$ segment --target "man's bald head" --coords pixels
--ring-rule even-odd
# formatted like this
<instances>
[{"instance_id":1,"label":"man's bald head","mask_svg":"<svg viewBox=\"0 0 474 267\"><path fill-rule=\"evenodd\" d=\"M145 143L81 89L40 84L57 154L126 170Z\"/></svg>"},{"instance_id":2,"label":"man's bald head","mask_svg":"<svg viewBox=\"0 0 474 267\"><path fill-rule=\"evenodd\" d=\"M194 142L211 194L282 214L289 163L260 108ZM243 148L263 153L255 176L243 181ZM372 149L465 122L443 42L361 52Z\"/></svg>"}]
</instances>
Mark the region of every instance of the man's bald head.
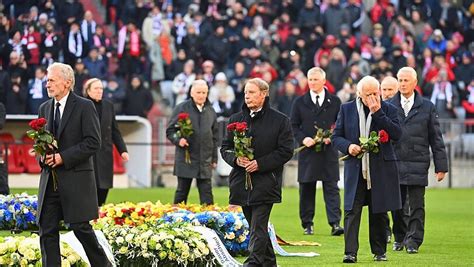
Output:
<instances>
[{"instance_id":1,"label":"man's bald head","mask_svg":"<svg viewBox=\"0 0 474 267\"><path fill-rule=\"evenodd\" d=\"M381 90L382 98L384 101L389 99L391 98L398 92L399 88L398 80L395 78L391 76L388 76L383 79L383 80L380 87L381 87Z\"/></svg>"}]
</instances>

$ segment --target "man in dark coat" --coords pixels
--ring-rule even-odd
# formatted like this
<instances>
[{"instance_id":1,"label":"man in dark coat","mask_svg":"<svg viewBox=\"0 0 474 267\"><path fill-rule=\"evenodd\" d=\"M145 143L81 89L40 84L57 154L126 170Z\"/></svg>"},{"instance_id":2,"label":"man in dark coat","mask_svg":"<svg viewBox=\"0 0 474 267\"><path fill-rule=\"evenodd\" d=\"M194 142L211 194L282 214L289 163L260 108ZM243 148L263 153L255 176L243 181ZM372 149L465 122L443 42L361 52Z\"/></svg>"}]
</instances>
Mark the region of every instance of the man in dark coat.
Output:
<instances>
[{"instance_id":1,"label":"man in dark coat","mask_svg":"<svg viewBox=\"0 0 474 267\"><path fill-rule=\"evenodd\" d=\"M415 88L417 84L417 73L412 67L403 67L398 71L397 75L400 86L400 92L388 101L398 108L398 115L401 122L403 133L402 138L394 145L399 161L400 189L403 203L408 195L409 217L407 226L403 210L399 210L393 214L394 225L393 230L395 241L393 245L393 250L402 251L405 245L407 253L417 253L423 241L425 216L424 203L425 188L428 184L428 173L430 162L430 147L433 154L433 159L437 181L439 182L443 180L448 169L447 156L435 106L429 100L424 98L416 92Z\"/></svg>"},{"instance_id":2,"label":"man in dark coat","mask_svg":"<svg viewBox=\"0 0 474 267\"><path fill-rule=\"evenodd\" d=\"M97 78L93 78L85 82L83 95L92 101L98 114L101 133L101 149L93 156L94 164L94 170L96 181L97 189L98 205L101 206L105 203L109 189L113 187L113 166L114 162L113 153L113 145L115 145L123 161L125 162L129 160L129 155L125 143L119 130L115 115L114 107L113 103L107 100L103 99L103 85L101 80Z\"/></svg>"},{"instance_id":3,"label":"man in dark coat","mask_svg":"<svg viewBox=\"0 0 474 267\"><path fill-rule=\"evenodd\" d=\"M175 194L174 203L177 204L182 202L186 203L193 178L196 178L201 204L209 205L213 204L212 186L212 169L215 169L217 165L217 144L218 132L217 117L215 112L207 98L208 94L208 84L203 80L196 80L192 83L191 90L191 99L185 101L176 106L171 116L166 132L167 138L176 146L174 170L173 174L178 177L178 184ZM193 132L189 138L185 138L178 135L179 128L177 125L179 113L188 113L192 124ZM187 163L185 159L185 152L187 148L189 151L191 163Z\"/></svg>"},{"instance_id":4,"label":"man in dark coat","mask_svg":"<svg viewBox=\"0 0 474 267\"><path fill-rule=\"evenodd\" d=\"M2 157L5 155L0 155L0 194L7 195L9 194L10 190L9 191L8 180L8 174L7 167L5 163L5 159ZM6 119L6 110L4 105L1 101L0 104L0 130L3 129Z\"/></svg>"},{"instance_id":5,"label":"man in dark coat","mask_svg":"<svg viewBox=\"0 0 474 267\"><path fill-rule=\"evenodd\" d=\"M37 222L39 226L40 240L43 266L61 266L61 260L59 245L59 221L63 219L68 224L82 245L92 266L111 266L102 248L97 239L89 221L98 218L98 207L92 157L98 150L101 144L99 123L97 113L91 101L75 95L72 91L74 87L74 72L70 66L62 63L54 63L48 68L47 81L48 94L52 99L42 104L39 109L39 117L47 120L47 128L53 133L58 144L58 152L46 155L43 160L38 199ZM54 179L52 170L55 170L57 180Z\"/></svg>"},{"instance_id":6,"label":"man in dark coat","mask_svg":"<svg viewBox=\"0 0 474 267\"><path fill-rule=\"evenodd\" d=\"M269 218L273 204L281 202L282 176L284 164L291 159L293 152L293 136L289 119L283 114L270 107L268 95L270 86L260 78L249 79L245 86L245 104L240 112L233 115L229 118L229 123L240 122L246 122L248 126L247 136L252 138L251 146L254 150L254 160L243 157L235 157L233 132L228 132L226 137L223 141L221 152L223 159L233 168L229 176L230 197L229 202L234 205L240 205L249 224L250 228L249 256L243 266L276 266L276 259L267 230ZM252 186L246 186L246 173L250 174Z\"/></svg>"},{"instance_id":7,"label":"man in dark coat","mask_svg":"<svg viewBox=\"0 0 474 267\"><path fill-rule=\"evenodd\" d=\"M363 205L369 205L369 236L371 249L375 261L386 261L386 237L387 211L401 209L401 204L399 186L398 172L395 153L390 140L398 140L401 136L401 130L397 114L397 109L392 105L381 101L379 83L373 76L365 76L357 85L358 98L341 106L332 140L334 146L344 154L349 154L349 158L345 161L344 168L344 228L345 250L344 263L357 263L358 241L358 236ZM362 153L359 137L368 137L371 131L378 132L382 130L387 131L389 139L386 143L379 142L379 153L364 153L360 160L357 156Z\"/></svg>"},{"instance_id":8,"label":"man in dark coat","mask_svg":"<svg viewBox=\"0 0 474 267\"><path fill-rule=\"evenodd\" d=\"M339 178L339 167L337 151L329 144L331 139L327 138L328 145L324 144L318 152L315 149L315 142L314 137L318 129L329 130L335 123L340 108L341 102L338 97L329 94L328 90L324 87L326 74L320 67L314 67L308 71L307 75L310 91L296 99L291 115L291 121L294 135L298 146L303 145L307 147L299 153L298 164L298 177L300 196L300 217L305 234L313 234L313 220L315 212L315 198L317 181L322 181L323 185L323 191L328 222L332 228L331 235L341 235L345 231L339 225L341 217L340 200L339 189L337 185Z\"/></svg>"}]
</instances>

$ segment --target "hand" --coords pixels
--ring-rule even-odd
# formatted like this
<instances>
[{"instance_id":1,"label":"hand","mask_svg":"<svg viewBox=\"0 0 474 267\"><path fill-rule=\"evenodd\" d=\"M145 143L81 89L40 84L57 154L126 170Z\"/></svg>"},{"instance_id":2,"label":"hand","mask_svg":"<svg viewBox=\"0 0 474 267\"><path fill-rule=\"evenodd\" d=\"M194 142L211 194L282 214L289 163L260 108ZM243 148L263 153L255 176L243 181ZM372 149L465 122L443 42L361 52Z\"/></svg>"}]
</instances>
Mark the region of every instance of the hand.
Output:
<instances>
[{"instance_id":1,"label":"hand","mask_svg":"<svg viewBox=\"0 0 474 267\"><path fill-rule=\"evenodd\" d=\"M248 163L250 164L247 164L246 170L248 173L252 173L253 172L258 171L258 165L256 160L253 160Z\"/></svg>"},{"instance_id":2,"label":"hand","mask_svg":"<svg viewBox=\"0 0 474 267\"><path fill-rule=\"evenodd\" d=\"M315 145L315 143L314 139L309 137L305 137L302 142L303 144L304 145L309 148L310 147Z\"/></svg>"},{"instance_id":3,"label":"hand","mask_svg":"<svg viewBox=\"0 0 474 267\"><path fill-rule=\"evenodd\" d=\"M355 157L356 156L361 152L361 148L360 146L355 144L351 144L348 149L349 154Z\"/></svg>"},{"instance_id":4,"label":"hand","mask_svg":"<svg viewBox=\"0 0 474 267\"><path fill-rule=\"evenodd\" d=\"M381 106L380 102L380 98L376 97L372 95L371 95L367 97L367 104L371 112L373 113L377 112L380 108Z\"/></svg>"},{"instance_id":5,"label":"hand","mask_svg":"<svg viewBox=\"0 0 474 267\"><path fill-rule=\"evenodd\" d=\"M63 164L63 161L60 154L58 153L53 153L55 154L50 154L46 155L45 160L45 164L53 168L57 167Z\"/></svg>"},{"instance_id":6,"label":"hand","mask_svg":"<svg viewBox=\"0 0 474 267\"><path fill-rule=\"evenodd\" d=\"M185 138L181 138L179 141L179 146L181 147L185 147L189 146L189 145L186 139Z\"/></svg>"},{"instance_id":7,"label":"hand","mask_svg":"<svg viewBox=\"0 0 474 267\"><path fill-rule=\"evenodd\" d=\"M129 159L129 154L127 152L123 152L121 155L122 160L125 162L127 162Z\"/></svg>"},{"instance_id":8,"label":"hand","mask_svg":"<svg viewBox=\"0 0 474 267\"><path fill-rule=\"evenodd\" d=\"M244 157L238 157L236 161L237 165L241 167L246 168L249 163L250 162L248 158Z\"/></svg>"},{"instance_id":9,"label":"hand","mask_svg":"<svg viewBox=\"0 0 474 267\"><path fill-rule=\"evenodd\" d=\"M211 167L212 169L216 169L217 165L216 161L215 163L214 161L212 164L211 162Z\"/></svg>"},{"instance_id":10,"label":"hand","mask_svg":"<svg viewBox=\"0 0 474 267\"><path fill-rule=\"evenodd\" d=\"M446 173L444 172L438 172L437 174L436 172L436 177L438 182L441 182L445 177Z\"/></svg>"}]
</instances>

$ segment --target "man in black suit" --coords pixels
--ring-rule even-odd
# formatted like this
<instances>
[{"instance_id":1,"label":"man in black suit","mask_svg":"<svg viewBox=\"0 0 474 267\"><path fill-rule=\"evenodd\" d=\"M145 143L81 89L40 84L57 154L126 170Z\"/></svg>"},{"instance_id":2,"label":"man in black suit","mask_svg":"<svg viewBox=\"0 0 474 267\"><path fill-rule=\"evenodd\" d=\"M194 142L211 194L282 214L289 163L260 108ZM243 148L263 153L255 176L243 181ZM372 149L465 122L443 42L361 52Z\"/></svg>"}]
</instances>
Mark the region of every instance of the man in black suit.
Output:
<instances>
[{"instance_id":1,"label":"man in black suit","mask_svg":"<svg viewBox=\"0 0 474 267\"><path fill-rule=\"evenodd\" d=\"M417 73L412 67L403 67L398 71L397 75L401 91L388 101L398 108L398 114L403 132L402 138L394 144L399 161L400 192L403 205L407 200L409 213L408 218L401 209L393 213L393 231L395 239L393 246L393 251L402 251L406 246L406 251L411 254L416 253L423 242L425 217L424 200L425 188L428 184L428 172L430 164L430 146L432 152L436 178L438 182L443 180L448 169L448 162L443 139L438 119L438 115L435 107L429 100L424 98L416 92L415 88L417 84Z\"/></svg>"},{"instance_id":2,"label":"man in black suit","mask_svg":"<svg viewBox=\"0 0 474 267\"><path fill-rule=\"evenodd\" d=\"M341 214L339 189L337 185L339 178L339 174L338 155L336 150L329 144L330 140L328 137L328 144L323 146L321 151L316 152L314 137L318 129L329 130L335 123L340 108L341 102L338 97L331 95L324 86L326 79L324 70L318 67L314 67L308 71L307 75L310 91L296 99L292 109L291 117L291 121L295 139L299 145L303 145L307 147L299 153L298 166L298 177L300 197L300 218L304 229L304 234L313 235L313 220L315 213L315 198L317 181L322 181L324 197L328 222L332 228L331 235L340 235L344 233L344 229L340 226Z\"/></svg>"},{"instance_id":3,"label":"man in black suit","mask_svg":"<svg viewBox=\"0 0 474 267\"><path fill-rule=\"evenodd\" d=\"M54 135L59 147L56 153L47 154L43 161L39 189L37 221L40 229L40 241L43 266L61 266L61 258L59 248L59 223L62 218L82 244L92 267L111 266L102 248L98 242L89 221L98 218L98 207L92 157L98 150L101 144L99 121L97 113L92 102L76 95L72 91L75 83L73 70L68 64L54 63L48 68L47 83L48 94L52 99L42 104L39 109L39 117L47 120L47 127ZM56 170L57 184L53 180L52 169Z\"/></svg>"}]
</instances>

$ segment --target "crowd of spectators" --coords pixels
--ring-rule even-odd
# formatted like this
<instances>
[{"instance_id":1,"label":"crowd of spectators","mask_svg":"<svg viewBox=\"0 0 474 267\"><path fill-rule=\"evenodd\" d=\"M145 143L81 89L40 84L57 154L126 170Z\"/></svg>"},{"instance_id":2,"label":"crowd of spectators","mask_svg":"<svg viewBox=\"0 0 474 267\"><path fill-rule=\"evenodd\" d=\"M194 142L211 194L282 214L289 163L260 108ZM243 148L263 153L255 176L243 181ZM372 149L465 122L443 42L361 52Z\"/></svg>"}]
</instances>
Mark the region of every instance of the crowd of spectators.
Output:
<instances>
[{"instance_id":1,"label":"crowd of spectators","mask_svg":"<svg viewBox=\"0 0 474 267\"><path fill-rule=\"evenodd\" d=\"M270 104L289 115L294 98L307 92L306 71L316 65L327 72L327 89L345 102L355 98L355 84L364 76L370 74L381 80L386 76L394 76L400 67L409 66L418 70L418 91L434 103L447 103L437 106L441 118L474 118L474 67L472 63L474 50L474 4L468 0L320 0L212 0L208 1L190 0L102 0L106 15L103 25L97 23L93 13L76 0L5 0L0 6L0 101L5 103L8 114L35 114L39 105L46 100L45 81L46 68L54 61L66 62L74 67L76 78L75 93L82 95L82 85L89 77L96 77L104 81L104 98L109 99L115 104L116 114L147 116L154 103L163 107L173 107L189 97L189 89L193 80L202 78L208 82L210 88L209 99L219 116L226 117L239 110L243 102L242 86L247 78L259 77L270 83Z\"/></svg>"}]
</instances>

